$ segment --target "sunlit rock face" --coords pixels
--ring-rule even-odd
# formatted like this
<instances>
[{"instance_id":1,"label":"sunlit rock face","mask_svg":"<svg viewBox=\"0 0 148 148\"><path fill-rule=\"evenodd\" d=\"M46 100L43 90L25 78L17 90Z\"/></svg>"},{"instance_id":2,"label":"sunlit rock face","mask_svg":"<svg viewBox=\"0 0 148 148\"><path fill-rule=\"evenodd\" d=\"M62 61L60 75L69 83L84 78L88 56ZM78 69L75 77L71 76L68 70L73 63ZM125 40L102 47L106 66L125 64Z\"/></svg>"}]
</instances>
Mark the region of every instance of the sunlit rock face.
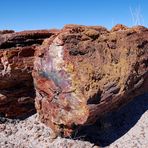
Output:
<instances>
[{"instance_id":1,"label":"sunlit rock face","mask_svg":"<svg viewBox=\"0 0 148 148\"><path fill-rule=\"evenodd\" d=\"M97 26L66 25L59 33L44 41L42 45L37 48L35 55L34 69L33 71L34 83L36 91L36 108L42 122L53 129L53 132L57 135L61 134L65 136L71 135L76 127L78 127L94 123L101 115L121 106L129 101L135 96L148 91L148 29L141 26L130 28L128 28L122 25L117 25L110 31L103 27Z\"/></svg>"},{"instance_id":2,"label":"sunlit rock face","mask_svg":"<svg viewBox=\"0 0 148 148\"><path fill-rule=\"evenodd\" d=\"M0 113L8 117L15 117L13 118L19 117L30 114L31 113L35 111L34 102L35 93L33 83L32 73L34 57L34 53L37 47L41 45L44 39L48 38L58 32L55 30L39 30L29 31L15 32L11 30L3 30L5 31L0 31Z\"/></svg>"}]
</instances>

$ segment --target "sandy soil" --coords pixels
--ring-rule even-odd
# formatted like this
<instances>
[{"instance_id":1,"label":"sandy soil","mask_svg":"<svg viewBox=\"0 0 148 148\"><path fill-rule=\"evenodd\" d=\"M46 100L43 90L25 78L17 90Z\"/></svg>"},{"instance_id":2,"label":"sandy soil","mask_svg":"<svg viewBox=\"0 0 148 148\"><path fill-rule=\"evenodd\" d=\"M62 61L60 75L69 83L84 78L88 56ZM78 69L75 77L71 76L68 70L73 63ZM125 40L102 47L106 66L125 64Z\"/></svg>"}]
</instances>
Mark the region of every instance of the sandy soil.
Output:
<instances>
[{"instance_id":1,"label":"sandy soil","mask_svg":"<svg viewBox=\"0 0 148 148\"><path fill-rule=\"evenodd\" d=\"M35 114L23 120L15 119L8 119L0 116L0 148L89 148L94 147L94 148L98 147L115 148L148 148L148 94L135 98L132 102L131 102L118 111L110 113L98 121L95 125L86 127L81 130L80 134L77 134L73 139L69 138L69 139L59 137L53 140L50 136L50 129L46 127L38 121L38 116Z\"/></svg>"}]
</instances>

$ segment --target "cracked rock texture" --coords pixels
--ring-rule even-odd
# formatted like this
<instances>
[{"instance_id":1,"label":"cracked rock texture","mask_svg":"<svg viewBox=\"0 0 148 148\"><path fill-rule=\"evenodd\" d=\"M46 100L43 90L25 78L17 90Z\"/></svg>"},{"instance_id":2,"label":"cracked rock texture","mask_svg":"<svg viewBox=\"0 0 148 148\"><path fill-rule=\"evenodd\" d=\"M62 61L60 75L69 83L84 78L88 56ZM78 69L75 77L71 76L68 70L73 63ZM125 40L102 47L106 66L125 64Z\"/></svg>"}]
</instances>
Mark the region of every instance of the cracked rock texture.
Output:
<instances>
[{"instance_id":1,"label":"cracked rock texture","mask_svg":"<svg viewBox=\"0 0 148 148\"><path fill-rule=\"evenodd\" d=\"M44 39L48 38L58 32L57 30L39 30L29 31L15 32L11 30L3 30L5 31L0 31L0 113L8 117L14 117L21 116L27 114L29 114L35 111L34 104L34 100L35 94L33 85L33 81L31 73L33 68L34 54L36 47L40 46L42 43Z\"/></svg>"},{"instance_id":2,"label":"cracked rock texture","mask_svg":"<svg viewBox=\"0 0 148 148\"><path fill-rule=\"evenodd\" d=\"M36 50L33 74L36 91L36 108L39 114L40 120L43 122L53 130L53 135L71 136L75 128L94 123L102 115L116 108L118 108L129 101L134 97L145 92L148 92L148 29L144 27L140 26L129 28L122 25L117 25L110 31L103 27L94 26L66 25L60 32L60 33L48 39L44 40L43 44Z\"/></svg>"}]
</instances>

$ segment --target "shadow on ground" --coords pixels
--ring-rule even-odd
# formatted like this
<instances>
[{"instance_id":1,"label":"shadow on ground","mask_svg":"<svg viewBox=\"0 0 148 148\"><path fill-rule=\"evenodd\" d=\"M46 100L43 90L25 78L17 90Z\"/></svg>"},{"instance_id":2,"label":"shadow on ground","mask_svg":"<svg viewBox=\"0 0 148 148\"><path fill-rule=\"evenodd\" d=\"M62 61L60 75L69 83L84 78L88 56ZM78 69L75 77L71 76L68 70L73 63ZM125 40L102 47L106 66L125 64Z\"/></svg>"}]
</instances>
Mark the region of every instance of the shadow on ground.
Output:
<instances>
[{"instance_id":1,"label":"shadow on ground","mask_svg":"<svg viewBox=\"0 0 148 148\"><path fill-rule=\"evenodd\" d=\"M106 117L101 118L101 120L97 121L95 125L85 127L85 128L81 130L80 134L76 136L76 139L82 140L86 140L99 146L104 147L109 145L121 137L129 131L138 121L145 111L146 112L148 109L148 94L143 94L145 95L139 96L134 99L128 104L115 112L110 113L105 116Z\"/></svg>"}]
</instances>

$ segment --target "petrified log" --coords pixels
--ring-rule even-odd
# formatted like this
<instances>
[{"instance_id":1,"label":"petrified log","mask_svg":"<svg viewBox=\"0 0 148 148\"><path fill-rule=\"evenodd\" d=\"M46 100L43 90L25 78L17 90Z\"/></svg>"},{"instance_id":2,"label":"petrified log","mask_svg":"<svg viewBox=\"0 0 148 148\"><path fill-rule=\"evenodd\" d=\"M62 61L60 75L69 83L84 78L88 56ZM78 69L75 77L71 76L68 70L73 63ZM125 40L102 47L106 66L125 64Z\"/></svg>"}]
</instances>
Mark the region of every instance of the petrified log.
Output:
<instances>
[{"instance_id":1,"label":"petrified log","mask_svg":"<svg viewBox=\"0 0 148 148\"><path fill-rule=\"evenodd\" d=\"M94 123L100 116L116 108L118 108L129 101L134 97L145 92L148 92L148 29L144 27L140 26L129 28L122 25L117 25L110 31L102 27L96 26L91 26L68 25L63 28L59 34L52 37L50 39L46 39L36 52L34 66L33 74L36 91L36 107L41 121L51 128L56 135L63 134L61 135L67 136L71 135L74 130L74 127L78 127Z\"/></svg>"},{"instance_id":2,"label":"petrified log","mask_svg":"<svg viewBox=\"0 0 148 148\"><path fill-rule=\"evenodd\" d=\"M32 73L34 57L34 52L37 46L38 46L42 43L44 39L48 38L53 35L58 31L54 30L41 30L29 31L15 32L11 30L3 30L5 31L0 31L0 113L3 113L5 116L10 117L15 117L23 115L29 114L35 111L34 103L34 99L35 95L33 84Z\"/></svg>"}]
</instances>

